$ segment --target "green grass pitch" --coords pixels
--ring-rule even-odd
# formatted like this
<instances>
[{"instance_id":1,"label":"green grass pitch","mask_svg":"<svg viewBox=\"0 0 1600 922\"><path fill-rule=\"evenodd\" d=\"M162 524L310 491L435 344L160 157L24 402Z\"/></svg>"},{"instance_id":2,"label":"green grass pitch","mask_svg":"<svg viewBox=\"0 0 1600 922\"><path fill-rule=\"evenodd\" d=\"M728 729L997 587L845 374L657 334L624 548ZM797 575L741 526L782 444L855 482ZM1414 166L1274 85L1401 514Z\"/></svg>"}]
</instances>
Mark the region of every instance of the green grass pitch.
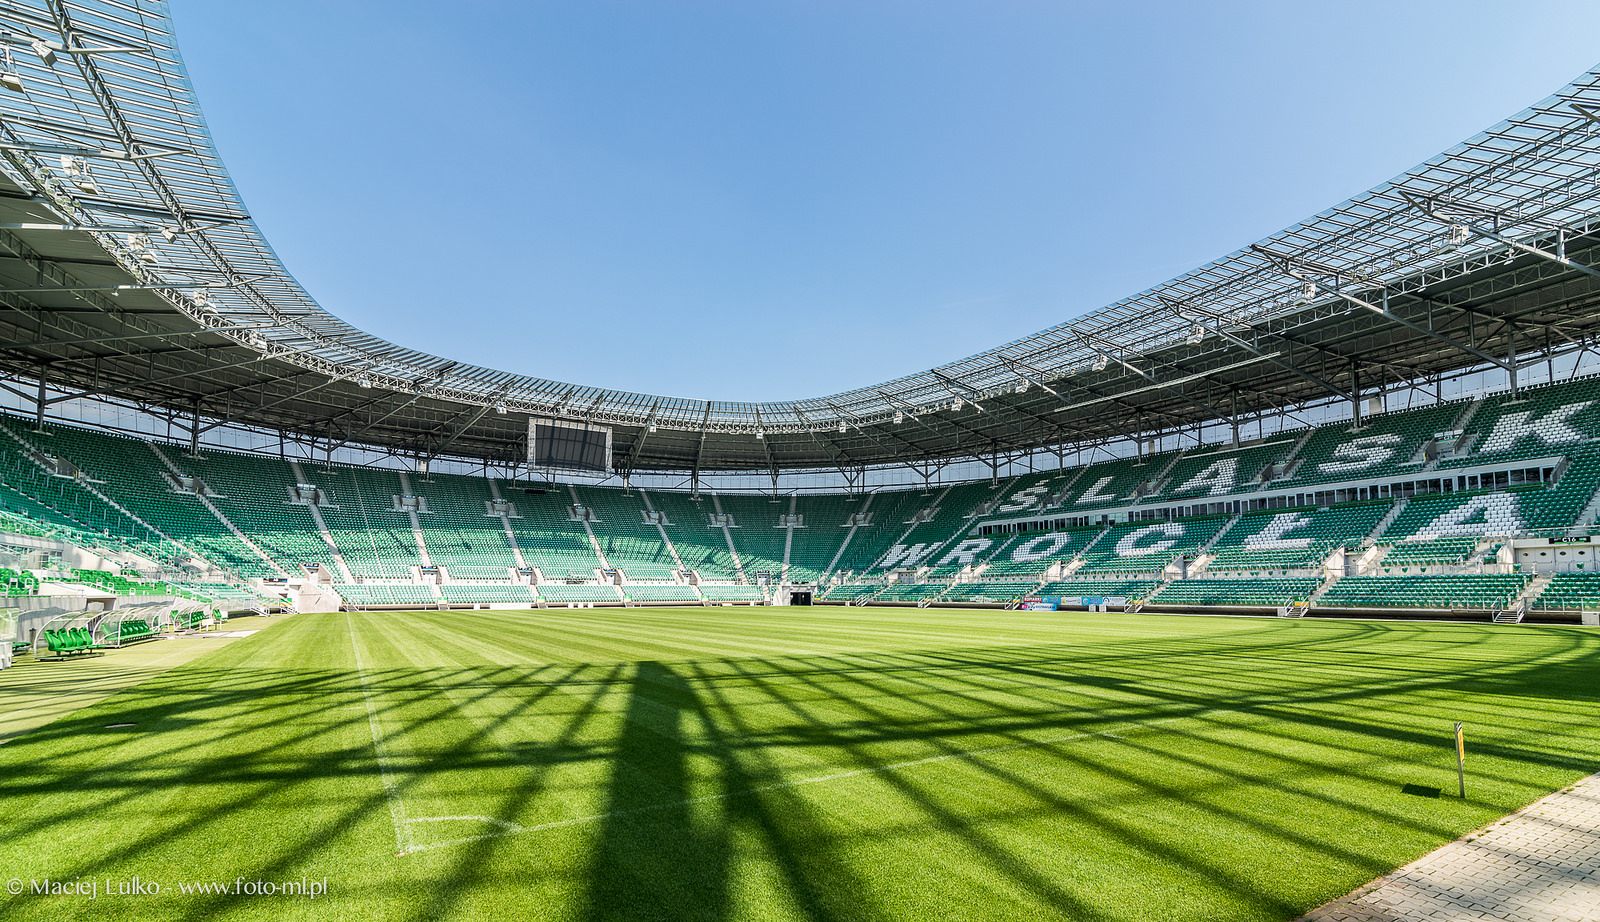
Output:
<instances>
[{"instance_id":1,"label":"green grass pitch","mask_svg":"<svg viewBox=\"0 0 1600 922\"><path fill-rule=\"evenodd\" d=\"M898 609L689 609L311 614L233 625L264 628L0 746L0 878L98 883L99 897L0 894L0 918L143 918L910 919L1288 919L1600 767L1600 634L1583 628ZM236 882L327 880L325 896L185 895L182 881ZM1458 800L1451 721L1467 723L1468 798ZM137 877L160 893L107 894Z\"/></svg>"}]
</instances>

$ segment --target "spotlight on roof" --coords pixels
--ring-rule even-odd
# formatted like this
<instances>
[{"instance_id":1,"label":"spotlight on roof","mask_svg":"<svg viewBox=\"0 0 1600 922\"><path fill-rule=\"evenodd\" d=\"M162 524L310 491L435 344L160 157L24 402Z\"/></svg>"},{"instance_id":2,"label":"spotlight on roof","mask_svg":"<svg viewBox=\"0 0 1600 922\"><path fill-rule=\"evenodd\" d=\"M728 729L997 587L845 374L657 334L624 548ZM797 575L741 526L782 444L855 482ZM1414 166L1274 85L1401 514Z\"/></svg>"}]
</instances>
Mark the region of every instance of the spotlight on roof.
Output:
<instances>
[{"instance_id":1,"label":"spotlight on roof","mask_svg":"<svg viewBox=\"0 0 1600 922\"><path fill-rule=\"evenodd\" d=\"M368 389L373 386L373 382L371 376L365 373L360 373L355 376L354 380L358 387L364 389Z\"/></svg>"},{"instance_id":2,"label":"spotlight on roof","mask_svg":"<svg viewBox=\"0 0 1600 922\"><path fill-rule=\"evenodd\" d=\"M1029 390L1030 384L1027 380L1023 380L1016 385L1014 389L1016 394L1024 394Z\"/></svg>"},{"instance_id":3,"label":"spotlight on roof","mask_svg":"<svg viewBox=\"0 0 1600 922\"><path fill-rule=\"evenodd\" d=\"M657 424L653 422L649 423L647 428L649 433L653 433L657 431Z\"/></svg>"},{"instance_id":4,"label":"spotlight on roof","mask_svg":"<svg viewBox=\"0 0 1600 922\"><path fill-rule=\"evenodd\" d=\"M166 242L171 243L182 233L178 228L169 226L164 226L159 229L160 234Z\"/></svg>"},{"instance_id":5,"label":"spotlight on roof","mask_svg":"<svg viewBox=\"0 0 1600 922\"><path fill-rule=\"evenodd\" d=\"M505 403L501 402L497 402L494 406L494 411L498 414L503 415L507 413L508 409Z\"/></svg>"},{"instance_id":6,"label":"spotlight on roof","mask_svg":"<svg viewBox=\"0 0 1600 922\"><path fill-rule=\"evenodd\" d=\"M1300 292L1294 303L1297 305L1305 305L1310 303L1316 299L1319 293L1319 288L1315 282L1307 280L1302 284Z\"/></svg>"},{"instance_id":7,"label":"spotlight on roof","mask_svg":"<svg viewBox=\"0 0 1600 922\"><path fill-rule=\"evenodd\" d=\"M128 247L138 259L147 264L153 264L157 262L157 255L152 248L149 235L142 233L127 234L125 240Z\"/></svg>"},{"instance_id":8,"label":"spotlight on roof","mask_svg":"<svg viewBox=\"0 0 1600 922\"><path fill-rule=\"evenodd\" d=\"M68 155L60 158L61 170L67 177L80 191L90 195L99 195L101 190L91 174L88 162L81 158Z\"/></svg>"},{"instance_id":9,"label":"spotlight on roof","mask_svg":"<svg viewBox=\"0 0 1600 922\"><path fill-rule=\"evenodd\" d=\"M895 424L899 424L903 423L905 414L900 410L896 410L893 415L893 421Z\"/></svg>"},{"instance_id":10,"label":"spotlight on roof","mask_svg":"<svg viewBox=\"0 0 1600 922\"><path fill-rule=\"evenodd\" d=\"M1207 330L1203 325L1197 323L1192 325L1186 338L1186 343L1190 345L1198 345L1204 340Z\"/></svg>"},{"instance_id":11,"label":"spotlight on roof","mask_svg":"<svg viewBox=\"0 0 1600 922\"><path fill-rule=\"evenodd\" d=\"M18 72L9 45L0 49L0 86L18 93L24 93L25 91L22 80Z\"/></svg>"},{"instance_id":12,"label":"spotlight on roof","mask_svg":"<svg viewBox=\"0 0 1600 922\"><path fill-rule=\"evenodd\" d=\"M32 38L29 42L30 46L34 52L45 65L53 67L57 59L57 52L62 46L58 43L50 42L37 38Z\"/></svg>"},{"instance_id":13,"label":"spotlight on roof","mask_svg":"<svg viewBox=\"0 0 1600 922\"><path fill-rule=\"evenodd\" d=\"M953 399L950 408L952 412L957 412L961 410L964 405L962 399L958 397Z\"/></svg>"},{"instance_id":14,"label":"spotlight on roof","mask_svg":"<svg viewBox=\"0 0 1600 922\"><path fill-rule=\"evenodd\" d=\"M1466 224L1452 224L1449 230L1445 250L1454 251L1465 245L1470 236L1470 230Z\"/></svg>"},{"instance_id":15,"label":"spotlight on roof","mask_svg":"<svg viewBox=\"0 0 1600 922\"><path fill-rule=\"evenodd\" d=\"M758 429L755 433L755 438L758 440L764 440L764 431Z\"/></svg>"},{"instance_id":16,"label":"spotlight on roof","mask_svg":"<svg viewBox=\"0 0 1600 922\"><path fill-rule=\"evenodd\" d=\"M842 434L847 432L847 426L846 421L840 420L837 425L837 432Z\"/></svg>"},{"instance_id":17,"label":"spotlight on roof","mask_svg":"<svg viewBox=\"0 0 1600 922\"><path fill-rule=\"evenodd\" d=\"M1092 371L1099 372L1104 371L1109 365L1109 357L1105 354L1097 351L1091 365Z\"/></svg>"}]
</instances>

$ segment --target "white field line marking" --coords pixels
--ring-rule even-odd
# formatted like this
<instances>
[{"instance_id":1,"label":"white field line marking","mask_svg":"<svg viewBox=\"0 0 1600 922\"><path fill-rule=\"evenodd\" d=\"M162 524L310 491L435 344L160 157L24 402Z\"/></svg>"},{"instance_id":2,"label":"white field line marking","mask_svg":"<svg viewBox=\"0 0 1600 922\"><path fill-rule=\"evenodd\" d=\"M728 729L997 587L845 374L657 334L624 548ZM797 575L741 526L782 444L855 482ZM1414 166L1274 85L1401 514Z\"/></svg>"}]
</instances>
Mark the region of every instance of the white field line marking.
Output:
<instances>
[{"instance_id":1,"label":"white field line marking","mask_svg":"<svg viewBox=\"0 0 1600 922\"><path fill-rule=\"evenodd\" d=\"M352 622L347 613L346 618L369 723L369 728L385 795L394 829L398 855L405 855L413 850L411 841L410 822L406 817L405 807L394 776L389 767L389 755L371 692L363 654Z\"/></svg>"},{"instance_id":2,"label":"white field line marking","mask_svg":"<svg viewBox=\"0 0 1600 922\"><path fill-rule=\"evenodd\" d=\"M527 826L492 817L420 817L408 821L412 823L477 820L501 827L496 831L409 846L407 854L481 841L580 825L619 816L649 813L702 803L717 802L764 792L821 784L878 774L901 771L957 759L967 759L1093 738L1124 739L1122 734L1109 730L1064 734L1037 740L1010 742L789 780L772 782L738 790L681 799L622 810L608 811ZM1182 715L1125 725L1122 730L1133 731L1158 725L1193 719L1201 715Z\"/></svg>"}]
</instances>

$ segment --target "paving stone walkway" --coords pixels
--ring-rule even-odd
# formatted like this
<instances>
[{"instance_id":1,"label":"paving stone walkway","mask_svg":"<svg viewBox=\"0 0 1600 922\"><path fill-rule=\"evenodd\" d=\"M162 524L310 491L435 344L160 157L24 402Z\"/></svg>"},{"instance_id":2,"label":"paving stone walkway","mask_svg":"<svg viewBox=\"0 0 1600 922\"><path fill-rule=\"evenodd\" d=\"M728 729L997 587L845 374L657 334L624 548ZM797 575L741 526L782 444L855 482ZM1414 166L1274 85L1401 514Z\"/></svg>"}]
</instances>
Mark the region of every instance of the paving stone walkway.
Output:
<instances>
[{"instance_id":1,"label":"paving stone walkway","mask_svg":"<svg viewBox=\"0 0 1600 922\"><path fill-rule=\"evenodd\" d=\"M1303 917L1304 922L1438 922L1464 920L1502 920L1514 922L1600 922L1600 777L1600 773L1539 801L1468 839L1455 841L1380 879Z\"/></svg>"}]
</instances>

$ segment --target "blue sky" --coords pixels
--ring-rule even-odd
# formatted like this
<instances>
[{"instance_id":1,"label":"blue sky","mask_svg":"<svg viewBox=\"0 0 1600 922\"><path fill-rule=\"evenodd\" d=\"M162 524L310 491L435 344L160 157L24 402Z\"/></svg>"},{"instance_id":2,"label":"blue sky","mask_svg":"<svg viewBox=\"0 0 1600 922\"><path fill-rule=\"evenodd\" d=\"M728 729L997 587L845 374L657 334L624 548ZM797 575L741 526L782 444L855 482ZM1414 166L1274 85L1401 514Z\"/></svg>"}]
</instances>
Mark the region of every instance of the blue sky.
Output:
<instances>
[{"instance_id":1,"label":"blue sky","mask_svg":"<svg viewBox=\"0 0 1600 922\"><path fill-rule=\"evenodd\" d=\"M179 42L220 149L252 213L290 269L327 309L397 343L479 363L570 381L693 397L779 399L820 395L909 373L1017 338L1155 284L1362 191L1541 98L1597 62L1600 4L1439 2L984 3L685 0L678 2L378 2L286 0L251 4L174 0Z\"/></svg>"}]
</instances>

